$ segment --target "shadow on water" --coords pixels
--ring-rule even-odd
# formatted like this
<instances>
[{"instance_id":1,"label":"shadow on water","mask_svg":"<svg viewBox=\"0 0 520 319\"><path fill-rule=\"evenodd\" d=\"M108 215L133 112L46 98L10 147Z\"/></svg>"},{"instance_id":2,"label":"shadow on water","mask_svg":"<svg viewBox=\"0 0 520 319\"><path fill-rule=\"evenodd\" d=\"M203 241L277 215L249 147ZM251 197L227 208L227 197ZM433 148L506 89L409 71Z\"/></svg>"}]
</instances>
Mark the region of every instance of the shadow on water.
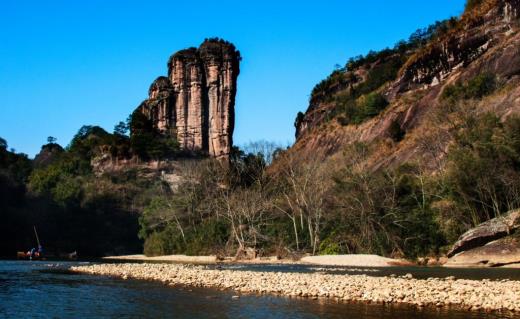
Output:
<instances>
[{"instance_id":1,"label":"shadow on water","mask_svg":"<svg viewBox=\"0 0 520 319\"><path fill-rule=\"evenodd\" d=\"M506 268L457 268L435 267L406 266L392 267L349 267L327 266L305 265L268 265L254 264L252 265L225 265L217 266L225 269L257 271L294 272L320 272L332 274L346 274L355 275L364 274L372 276L387 276L394 275L401 276L410 273L416 278L420 279L435 278L444 278L453 276L459 279L472 279L479 280L483 279L498 280L503 279L520 280L520 272L518 269Z\"/></svg>"},{"instance_id":2,"label":"shadow on water","mask_svg":"<svg viewBox=\"0 0 520 319\"><path fill-rule=\"evenodd\" d=\"M507 279L520 281L520 270L512 268L449 268L437 266L436 267L414 266L374 267L357 267L327 266L300 264L236 264L223 263L219 264L201 265L210 269L227 269L239 271L285 272L309 273L314 272L318 272L330 274L339 274L380 276L388 276L392 275L401 276L411 273L416 279L439 278L444 278L453 276L459 279L469 279L480 280L485 279L496 280ZM92 262L109 263L127 263L130 261L107 260L97 260ZM146 261L146 263L163 263L180 264L177 262L153 261ZM145 263L145 261L131 261L133 263Z\"/></svg>"},{"instance_id":3,"label":"shadow on water","mask_svg":"<svg viewBox=\"0 0 520 319\"><path fill-rule=\"evenodd\" d=\"M337 302L330 300L314 300L263 295L243 295L238 299L233 299L234 292L203 288L169 287L157 283L72 274L65 269L70 266L78 263L64 262L55 263L43 262L0 261L0 318L18 318L22 317L41 318L168 318L351 318L389 318L393 319L426 318L513 318L511 314L503 313L488 314L477 312L468 312L455 309L420 309L409 306L388 306ZM247 265L251 269L270 269L270 271L280 271L280 267L261 265Z\"/></svg>"}]
</instances>

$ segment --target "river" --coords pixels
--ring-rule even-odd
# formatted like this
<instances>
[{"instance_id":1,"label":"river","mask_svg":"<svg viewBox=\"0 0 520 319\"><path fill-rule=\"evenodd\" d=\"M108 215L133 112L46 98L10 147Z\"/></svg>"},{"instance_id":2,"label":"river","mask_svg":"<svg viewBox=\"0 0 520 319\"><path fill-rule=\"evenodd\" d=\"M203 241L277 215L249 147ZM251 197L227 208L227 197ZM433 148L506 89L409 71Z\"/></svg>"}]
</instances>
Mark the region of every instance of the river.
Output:
<instances>
[{"instance_id":1,"label":"river","mask_svg":"<svg viewBox=\"0 0 520 319\"><path fill-rule=\"evenodd\" d=\"M80 263L58 262L0 261L0 318L353 318L391 318L396 319L419 318L513 318L512 314L470 312L454 309L437 309L427 308L419 309L409 306L390 306L356 303L347 303L328 300L317 300L301 299L273 296L243 295L238 299L233 298L234 292L210 289L167 287L159 283L90 276L70 273L66 270L69 266ZM483 270L466 272L458 270L459 274L464 274L468 277L496 278L515 277L519 271L502 271L496 272ZM236 267L238 271L245 269L285 271L323 271L323 268L295 267L265 266L226 266ZM373 269L367 272L379 275L389 271ZM445 270L436 270L440 276L449 275ZM344 271L328 267L326 271ZM351 272L361 272L355 269Z\"/></svg>"}]
</instances>

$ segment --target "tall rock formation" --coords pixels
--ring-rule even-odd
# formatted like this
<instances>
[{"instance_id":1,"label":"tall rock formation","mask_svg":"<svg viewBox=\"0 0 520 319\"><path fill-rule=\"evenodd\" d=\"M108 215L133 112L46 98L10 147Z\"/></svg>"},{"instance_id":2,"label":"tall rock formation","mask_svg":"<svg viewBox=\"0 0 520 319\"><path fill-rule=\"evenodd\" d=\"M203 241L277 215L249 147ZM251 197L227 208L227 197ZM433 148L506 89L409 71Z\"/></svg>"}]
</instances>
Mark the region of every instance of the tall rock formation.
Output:
<instances>
[{"instance_id":1,"label":"tall rock formation","mask_svg":"<svg viewBox=\"0 0 520 319\"><path fill-rule=\"evenodd\" d=\"M164 134L175 136L184 150L203 153L216 158L228 158L232 145L232 138L234 127L234 109L237 79L239 72L240 53L236 49L234 45L226 41L218 39L210 39L204 41L199 48L191 48L179 51L171 56L168 62L168 77L159 77L152 84L149 90L149 97L137 108L152 121L157 129Z\"/></svg>"}]
</instances>

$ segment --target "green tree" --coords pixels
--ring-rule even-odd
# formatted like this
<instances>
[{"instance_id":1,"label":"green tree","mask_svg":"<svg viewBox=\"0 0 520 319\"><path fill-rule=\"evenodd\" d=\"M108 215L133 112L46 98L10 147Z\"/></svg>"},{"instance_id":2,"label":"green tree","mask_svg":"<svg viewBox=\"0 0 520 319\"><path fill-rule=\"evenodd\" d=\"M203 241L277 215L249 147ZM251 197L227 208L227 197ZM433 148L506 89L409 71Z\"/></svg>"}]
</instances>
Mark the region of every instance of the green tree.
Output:
<instances>
[{"instance_id":1,"label":"green tree","mask_svg":"<svg viewBox=\"0 0 520 319\"><path fill-rule=\"evenodd\" d=\"M487 113L480 116L469 116L464 125L455 135L455 142L449 151L445 175L446 191L449 198L457 205L459 213L453 217L468 228L513 209L520 207L520 118L516 116L511 116L503 123L495 114Z\"/></svg>"},{"instance_id":2,"label":"green tree","mask_svg":"<svg viewBox=\"0 0 520 319\"><path fill-rule=\"evenodd\" d=\"M126 136L129 130L127 123L120 121L119 123L115 125L114 130L114 134L117 135L122 136Z\"/></svg>"},{"instance_id":3,"label":"green tree","mask_svg":"<svg viewBox=\"0 0 520 319\"><path fill-rule=\"evenodd\" d=\"M8 146L8 144L6 140L0 137L0 149L5 150L7 150Z\"/></svg>"}]
</instances>

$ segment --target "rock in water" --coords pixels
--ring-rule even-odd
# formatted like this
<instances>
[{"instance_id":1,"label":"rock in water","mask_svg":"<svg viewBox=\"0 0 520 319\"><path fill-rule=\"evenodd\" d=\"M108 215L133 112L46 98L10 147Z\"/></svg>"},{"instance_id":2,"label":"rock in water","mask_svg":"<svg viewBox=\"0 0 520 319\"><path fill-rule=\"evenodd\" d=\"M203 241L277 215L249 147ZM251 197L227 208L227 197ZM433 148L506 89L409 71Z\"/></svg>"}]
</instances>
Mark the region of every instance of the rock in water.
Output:
<instances>
[{"instance_id":1,"label":"rock in water","mask_svg":"<svg viewBox=\"0 0 520 319\"><path fill-rule=\"evenodd\" d=\"M240 53L236 49L234 45L226 41L218 39L210 39L204 41L199 48L191 48L179 51L171 56L168 63L168 77L158 77L152 84L149 90L149 97L137 109L151 120L156 128L164 134L176 137L182 149L188 151L206 154L218 158L228 158L232 145L232 138L234 127L234 109L237 79L239 72Z\"/></svg>"},{"instance_id":2,"label":"rock in water","mask_svg":"<svg viewBox=\"0 0 520 319\"><path fill-rule=\"evenodd\" d=\"M482 246L490 242L506 236L513 232L516 228L520 227L520 210L516 210L506 214L492 219L479 225L476 227L469 230L461 236L448 253L448 257L451 257L458 253Z\"/></svg>"}]
</instances>

